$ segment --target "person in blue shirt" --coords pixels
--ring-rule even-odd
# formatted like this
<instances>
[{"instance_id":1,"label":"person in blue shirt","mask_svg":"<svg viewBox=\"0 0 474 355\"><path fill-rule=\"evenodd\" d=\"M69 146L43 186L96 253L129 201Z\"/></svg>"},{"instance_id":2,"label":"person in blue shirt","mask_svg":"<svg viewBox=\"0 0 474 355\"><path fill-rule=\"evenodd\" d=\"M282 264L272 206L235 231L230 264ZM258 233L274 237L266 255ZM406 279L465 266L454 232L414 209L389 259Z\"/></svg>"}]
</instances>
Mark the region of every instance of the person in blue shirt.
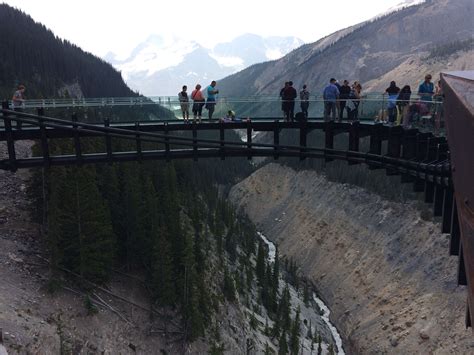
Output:
<instances>
[{"instance_id":1,"label":"person in blue shirt","mask_svg":"<svg viewBox=\"0 0 474 355\"><path fill-rule=\"evenodd\" d=\"M212 120L212 117L215 109L216 101L216 96L219 92L219 90L215 89L216 83L216 81L212 81L210 85L206 88L207 96L206 109L208 110L209 120Z\"/></svg>"},{"instance_id":2,"label":"person in blue shirt","mask_svg":"<svg viewBox=\"0 0 474 355\"><path fill-rule=\"evenodd\" d=\"M430 101L428 102L426 103L428 107L431 106L429 102L432 101L432 97L434 94L434 85L431 81L432 77L430 74L426 74L424 82L423 82L419 85L418 94L419 96L420 94L420 98L422 101Z\"/></svg>"},{"instance_id":3,"label":"person in blue shirt","mask_svg":"<svg viewBox=\"0 0 474 355\"><path fill-rule=\"evenodd\" d=\"M324 120L327 121L332 111L332 121L334 121L336 117L336 103L338 99L340 94L339 90L335 84L337 79L331 78L329 83L324 89L323 93L323 97L325 105L324 114Z\"/></svg>"}]
</instances>

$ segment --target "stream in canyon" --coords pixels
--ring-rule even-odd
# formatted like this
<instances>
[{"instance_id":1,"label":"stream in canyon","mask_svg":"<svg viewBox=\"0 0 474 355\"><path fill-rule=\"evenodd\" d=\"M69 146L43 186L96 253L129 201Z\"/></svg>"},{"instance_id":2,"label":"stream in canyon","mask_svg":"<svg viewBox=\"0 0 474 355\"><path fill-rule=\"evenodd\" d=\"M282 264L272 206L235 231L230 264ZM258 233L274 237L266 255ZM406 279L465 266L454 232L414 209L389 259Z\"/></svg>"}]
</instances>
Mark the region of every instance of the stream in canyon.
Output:
<instances>
[{"instance_id":1,"label":"stream in canyon","mask_svg":"<svg viewBox=\"0 0 474 355\"><path fill-rule=\"evenodd\" d=\"M330 313L329 309L323 301L313 292L312 295L314 301L317 305L321 311L321 314L316 307L311 307L311 310L319 316L324 322L327 327L330 331L336 345L334 350L336 354L345 355L342 344L342 339L337 329L331 322L329 318ZM257 232L262 241L268 246L268 258L269 262L274 263L276 255L276 248L275 244L265 237L264 233ZM290 294L292 298L292 304L299 302L301 302L300 297L297 291L292 287ZM307 353L306 351L312 346L304 343L303 353ZM280 284L283 284L283 280L280 280ZM302 332L302 339L304 336L304 332ZM311 353L316 353L315 351L311 351ZM327 345L325 349L327 352Z\"/></svg>"}]
</instances>

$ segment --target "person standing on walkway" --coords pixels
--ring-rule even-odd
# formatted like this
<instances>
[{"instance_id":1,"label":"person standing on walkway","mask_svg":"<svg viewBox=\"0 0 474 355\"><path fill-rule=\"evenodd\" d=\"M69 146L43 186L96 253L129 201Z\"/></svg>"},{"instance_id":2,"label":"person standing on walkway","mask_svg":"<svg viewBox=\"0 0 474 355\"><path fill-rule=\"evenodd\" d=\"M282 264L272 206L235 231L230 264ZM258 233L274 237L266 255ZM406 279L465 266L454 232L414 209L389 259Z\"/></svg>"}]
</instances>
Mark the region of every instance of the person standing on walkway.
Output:
<instances>
[{"instance_id":1,"label":"person standing on walkway","mask_svg":"<svg viewBox=\"0 0 474 355\"><path fill-rule=\"evenodd\" d=\"M325 106L324 113L324 121L328 121L330 113L332 117L332 121L334 121L336 116L336 103L338 99L340 94L339 90L335 84L337 79L331 78L329 84L324 88L323 95L324 102Z\"/></svg>"},{"instance_id":2,"label":"person standing on walkway","mask_svg":"<svg viewBox=\"0 0 474 355\"><path fill-rule=\"evenodd\" d=\"M287 106L285 101L284 100L284 93L286 89L288 86L289 82L285 82L284 86L280 91L279 96L281 100L281 109L283 113L283 117L286 118L286 110L287 112L286 106Z\"/></svg>"},{"instance_id":3,"label":"person standing on walkway","mask_svg":"<svg viewBox=\"0 0 474 355\"><path fill-rule=\"evenodd\" d=\"M431 81L432 77L431 74L427 74L424 81L419 86L418 91L418 95L420 95L420 100L430 108L431 106L432 97L434 94L434 85Z\"/></svg>"},{"instance_id":4,"label":"person standing on walkway","mask_svg":"<svg viewBox=\"0 0 474 355\"><path fill-rule=\"evenodd\" d=\"M193 101L193 110L192 108L193 114L193 118L194 122L196 122L196 118L198 118L198 122L201 123L202 112L202 108L204 105L205 100L201 91L201 85L197 84L195 88L191 94L191 97Z\"/></svg>"},{"instance_id":5,"label":"person standing on walkway","mask_svg":"<svg viewBox=\"0 0 474 355\"><path fill-rule=\"evenodd\" d=\"M395 123L397 115L397 108L396 103L400 90L400 88L396 86L396 82L395 81L391 81L389 86L385 91L386 94L388 94L388 102L387 106L388 114L388 120L390 125L393 125Z\"/></svg>"},{"instance_id":6,"label":"person standing on walkway","mask_svg":"<svg viewBox=\"0 0 474 355\"><path fill-rule=\"evenodd\" d=\"M304 116L307 120L308 117L308 113L309 103L310 94L308 90L307 89L307 85L305 84L300 92L300 104L301 110L304 115Z\"/></svg>"},{"instance_id":7,"label":"person standing on walkway","mask_svg":"<svg viewBox=\"0 0 474 355\"><path fill-rule=\"evenodd\" d=\"M189 100L187 92L187 87L185 84L182 88L182 91L178 94L178 98L180 103L182 114L183 119L185 123L189 123Z\"/></svg>"},{"instance_id":8,"label":"person standing on walkway","mask_svg":"<svg viewBox=\"0 0 474 355\"><path fill-rule=\"evenodd\" d=\"M403 87L398 95L397 99L397 103L398 109L401 115L401 121L403 126L407 128L408 126L409 128L410 120L409 109L411 94L411 89L409 85L408 85L403 86Z\"/></svg>"},{"instance_id":9,"label":"person standing on walkway","mask_svg":"<svg viewBox=\"0 0 474 355\"><path fill-rule=\"evenodd\" d=\"M212 117L215 109L216 101L216 96L219 92L219 90L215 89L216 83L216 81L212 81L210 85L208 86L206 90L207 94L207 98L206 109L208 110L208 114L209 120L212 120Z\"/></svg>"},{"instance_id":10,"label":"person standing on walkway","mask_svg":"<svg viewBox=\"0 0 474 355\"><path fill-rule=\"evenodd\" d=\"M352 86L352 88L350 94L350 103L351 105L348 119L357 121L358 119L358 111L362 94L361 95L362 88L361 84L357 81L355 81Z\"/></svg>"},{"instance_id":11,"label":"person standing on walkway","mask_svg":"<svg viewBox=\"0 0 474 355\"><path fill-rule=\"evenodd\" d=\"M444 94L441 81L439 79L436 84L434 97L435 103L434 116L435 122L434 120L435 126L435 134L439 134L439 131L441 127L441 122L443 115L443 106Z\"/></svg>"},{"instance_id":12,"label":"person standing on walkway","mask_svg":"<svg viewBox=\"0 0 474 355\"><path fill-rule=\"evenodd\" d=\"M296 89L294 89L292 81L289 81L288 84L283 93L283 100L285 103L285 118L287 122L293 121L294 119L294 112L295 100L297 96L297 92Z\"/></svg>"},{"instance_id":13,"label":"person standing on walkway","mask_svg":"<svg viewBox=\"0 0 474 355\"><path fill-rule=\"evenodd\" d=\"M351 90L348 80L344 80L342 85L340 89L340 95L339 108L340 106L339 115L339 120L342 120L343 118L344 111L346 106L346 101L349 97Z\"/></svg>"},{"instance_id":14,"label":"person standing on walkway","mask_svg":"<svg viewBox=\"0 0 474 355\"><path fill-rule=\"evenodd\" d=\"M23 112L23 106L26 99L24 95L24 93L26 89L24 85L18 85L17 89L14 93L12 98L12 102L13 110L17 112ZM19 121L17 121L17 128L21 130L22 123Z\"/></svg>"}]
</instances>

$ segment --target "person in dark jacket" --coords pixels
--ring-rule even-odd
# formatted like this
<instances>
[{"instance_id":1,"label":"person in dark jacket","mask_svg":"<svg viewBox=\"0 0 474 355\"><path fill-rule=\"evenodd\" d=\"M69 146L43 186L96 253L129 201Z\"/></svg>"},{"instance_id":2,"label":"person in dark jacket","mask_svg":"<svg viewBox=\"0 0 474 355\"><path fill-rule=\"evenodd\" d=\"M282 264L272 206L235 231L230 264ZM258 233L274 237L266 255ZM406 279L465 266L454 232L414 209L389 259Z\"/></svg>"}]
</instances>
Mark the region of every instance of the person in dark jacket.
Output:
<instances>
[{"instance_id":1,"label":"person in dark jacket","mask_svg":"<svg viewBox=\"0 0 474 355\"><path fill-rule=\"evenodd\" d=\"M296 89L294 89L292 81L288 81L288 85L283 92L283 100L285 104L285 117L286 121L294 121L294 112L295 100L297 96L297 92Z\"/></svg>"},{"instance_id":2,"label":"person in dark jacket","mask_svg":"<svg viewBox=\"0 0 474 355\"><path fill-rule=\"evenodd\" d=\"M402 122L403 126L408 126L410 122L410 118L408 112L410 102L411 94L411 89L409 85L405 85L400 91L398 95L396 103L398 107L399 112L401 112L402 118Z\"/></svg>"},{"instance_id":3,"label":"person in dark jacket","mask_svg":"<svg viewBox=\"0 0 474 355\"><path fill-rule=\"evenodd\" d=\"M284 86L280 91L279 96L281 100L281 109L283 113L283 117L285 118L286 116L285 111L286 113L286 104L283 98L285 89L288 87L288 82L285 82Z\"/></svg>"},{"instance_id":4,"label":"person in dark jacket","mask_svg":"<svg viewBox=\"0 0 474 355\"><path fill-rule=\"evenodd\" d=\"M339 114L339 120L343 120L343 115L346 105L346 100L349 99L351 88L349 84L348 80L343 80L343 84L340 88L339 105L340 109Z\"/></svg>"}]
</instances>

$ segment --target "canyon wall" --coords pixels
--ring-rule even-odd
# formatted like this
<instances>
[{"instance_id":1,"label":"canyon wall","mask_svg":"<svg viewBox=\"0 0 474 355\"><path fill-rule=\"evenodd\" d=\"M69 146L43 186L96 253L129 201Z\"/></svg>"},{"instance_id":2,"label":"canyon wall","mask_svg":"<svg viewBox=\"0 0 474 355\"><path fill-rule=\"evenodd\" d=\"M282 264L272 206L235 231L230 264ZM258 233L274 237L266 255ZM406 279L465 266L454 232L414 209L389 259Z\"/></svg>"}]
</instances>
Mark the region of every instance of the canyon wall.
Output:
<instances>
[{"instance_id":1,"label":"canyon wall","mask_svg":"<svg viewBox=\"0 0 474 355\"><path fill-rule=\"evenodd\" d=\"M420 202L399 203L386 200L377 195L351 185L334 183L311 171L297 171L275 164L268 164L231 189L230 198L238 207L242 208L267 236L278 244L280 254L297 261L303 274L314 283L321 297L332 310L332 319L343 336L347 353L474 353L474 340L471 329L465 329L466 289L456 283L457 259L448 255L449 236L441 234L439 222L421 218Z\"/></svg>"}]
</instances>

